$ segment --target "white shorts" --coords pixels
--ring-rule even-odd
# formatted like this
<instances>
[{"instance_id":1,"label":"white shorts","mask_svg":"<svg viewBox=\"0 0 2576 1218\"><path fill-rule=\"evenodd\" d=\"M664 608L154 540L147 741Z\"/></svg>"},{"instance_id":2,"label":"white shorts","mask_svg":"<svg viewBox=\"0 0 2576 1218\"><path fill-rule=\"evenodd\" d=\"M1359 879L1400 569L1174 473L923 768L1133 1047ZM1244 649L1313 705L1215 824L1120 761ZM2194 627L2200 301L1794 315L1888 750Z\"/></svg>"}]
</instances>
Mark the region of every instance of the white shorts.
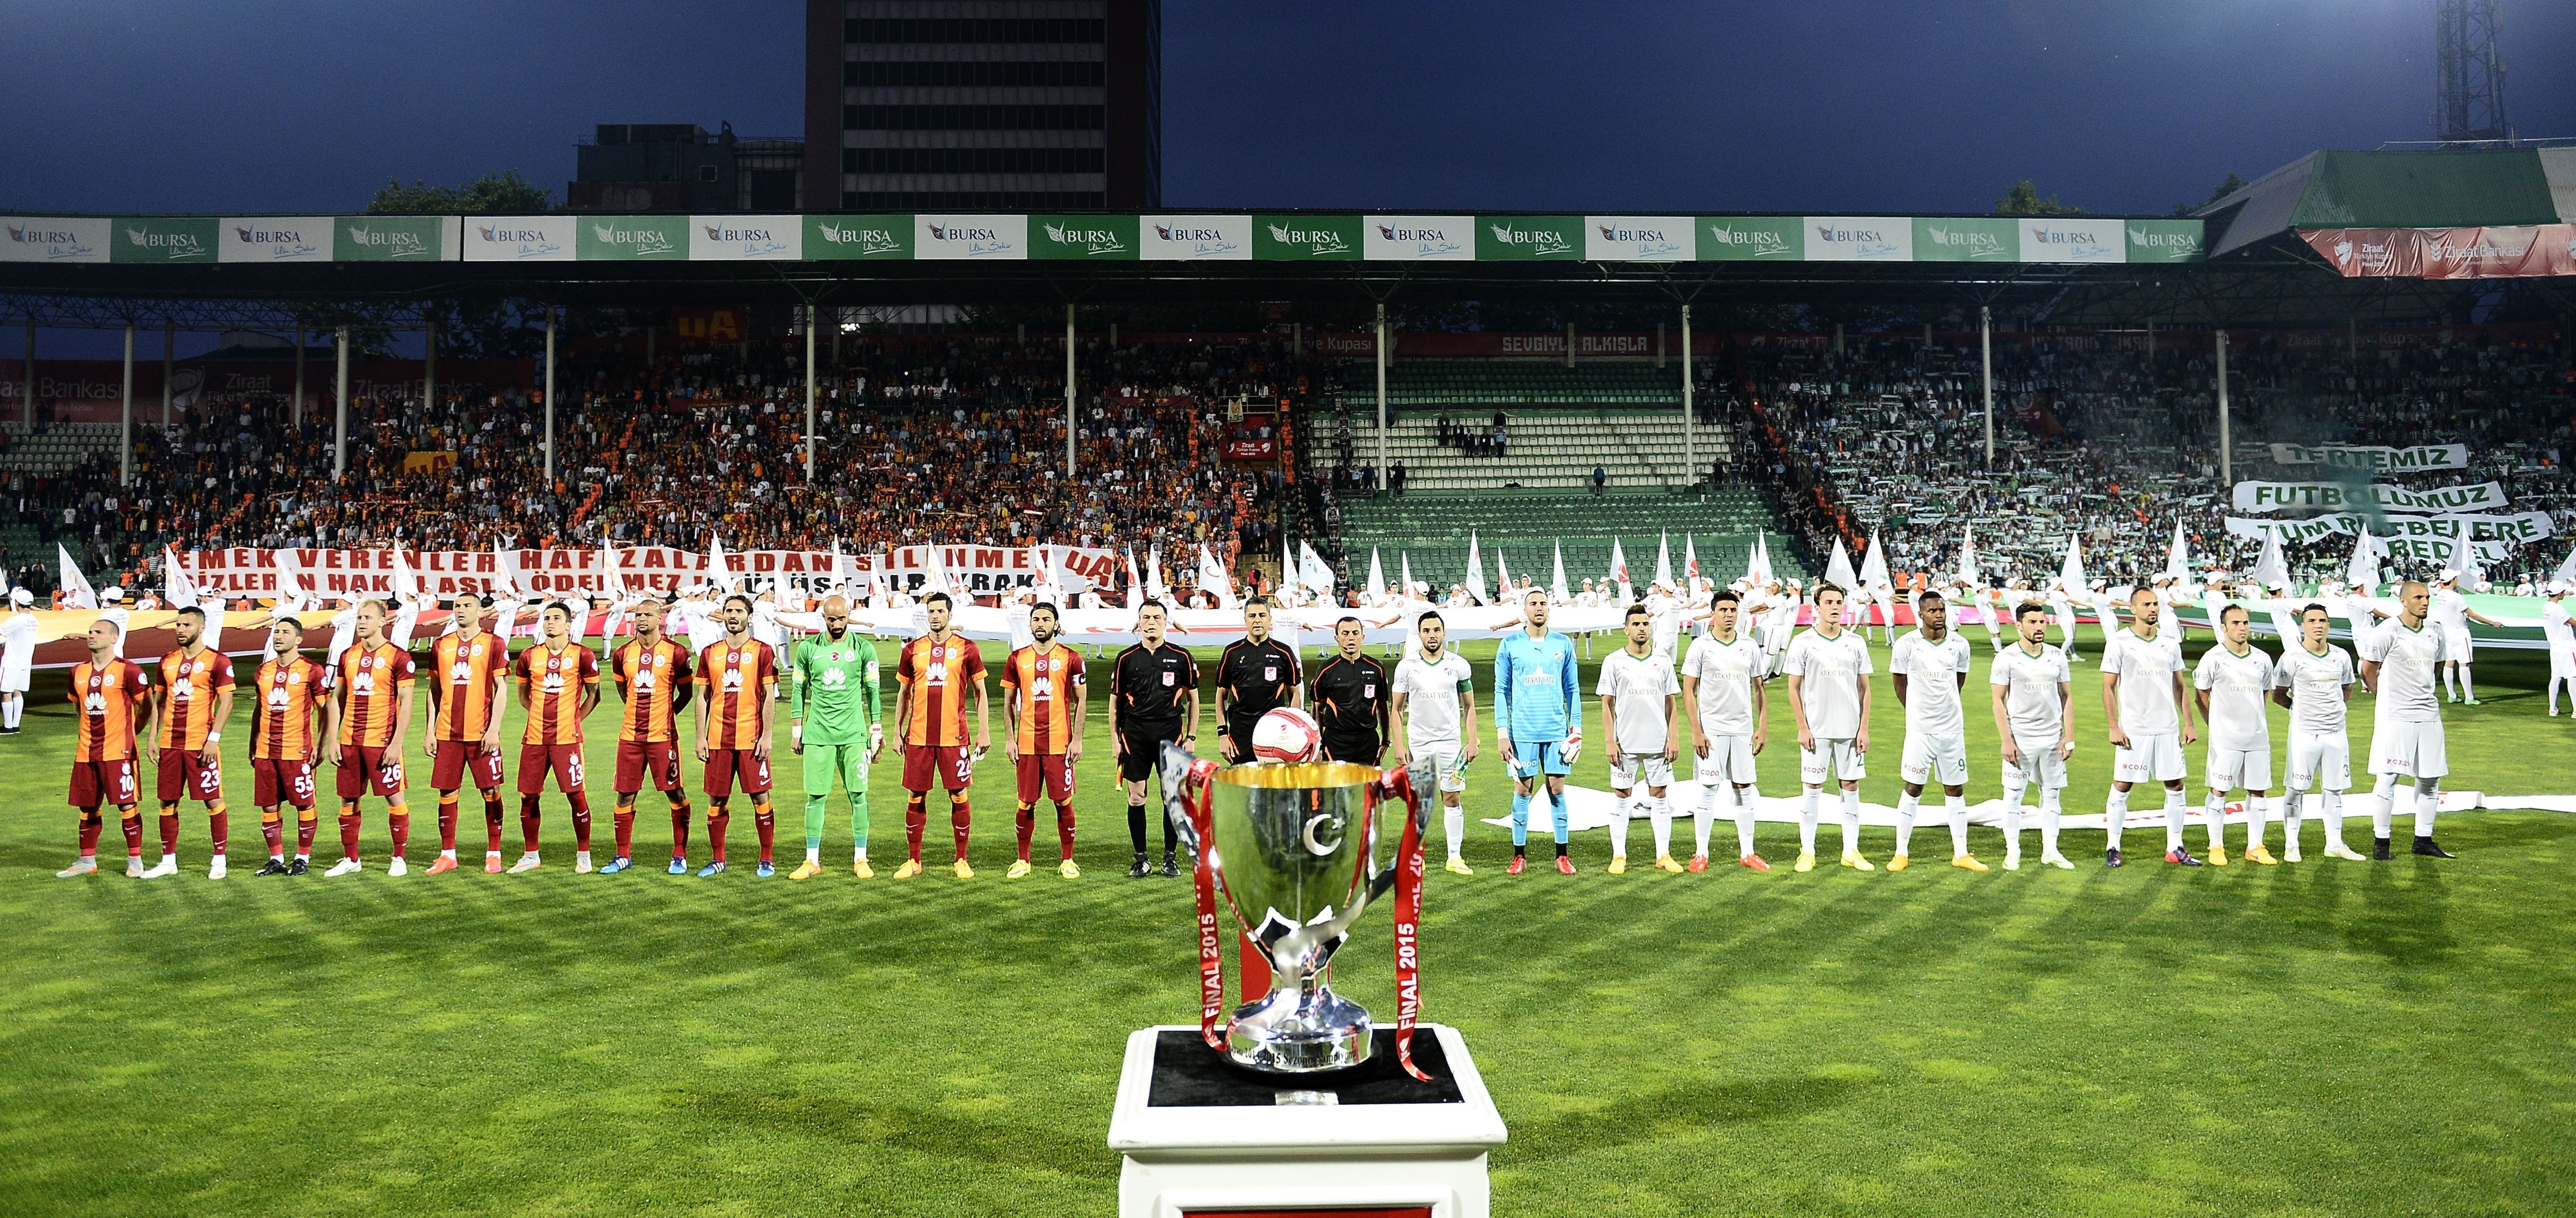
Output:
<instances>
[{"instance_id":1,"label":"white shorts","mask_svg":"<svg viewBox=\"0 0 2576 1218\"><path fill-rule=\"evenodd\" d=\"M2133 783L2146 781L2169 782L2184 779L2187 772L2178 733L2143 735L2132 733L2130 747L2114 747L2112 781Z\"/></svg>"},{"instance_id":2,"label":"white shorts","mask_svg":"<svg viewBox=\"0 0 2576 1218\"><path fill-rule=\"evenodd\" d=\"M2227 750L2212 746L2205 752L2205 783L2211 790L2222 792L2239 788L2251 792L2268 791L2272 785L2272 762L2268 741L2266 746L2258 750Z\"/></svg>"},{"instance_id":3,"label":"white shorts","mask_svg":"<svg viewBox=\"0 0 2576 1218\"><path fill-rule=\"evenodd\" d=\"M2306 792L2312 781L2322 780L2322 790L2329 792L2342 792L2351 786L2348 734L2340 732L2329 735L2293 732L2289 741L2287 790L2292 793Z\"/></svg>"},{"instance_id":4,"label":"white shorts","mask_svg":"<svg viewBox=\"0 0 2576 1218\"><path fill-rule=\"evenodd\" d=\"M1412 778L1417 790L1435 789L1447 793L1463 792L1465 788L1463 748L1459 741L1428 741L1420 746L1408 746L1412 758L1406 770Z\"/></svg>"},{"instance_id":5,"label":"white shorts","mask_svg":"<svg viewBox=\"0 0 2576 1218\"><path fill-rule=\"evenodd\" d=\"M1660 751L1646 754L1622 753L1618 762L1610 766L1610 788L1615 791L1633 791L1639 784L1640 778L1647 789L1667 788L1671 785L1672 764L1664 759Z\"/></svg>"},{"instance_id":6,"label":"white shorts","mask_svg":"<svg viewBox=\"0 0 2576 1218\"><path fill-rule=\"evenodd\" d=\"M2562 679L2576 679L2576 649L2559 648L2550 650L2550 673L2553 678ZM5 678L0 678L0 689L9 689ZM23 677L20 684L13 688L24 689Z\"/></svg>"},{"instance_id":7,"label":"white shorts","mask_svg":"<svg viewBox=\"0 0 2576 1218\"><path fill-rule=\"evenodd\" d=\"M1755 782L1755 758L1749 735L1713 735L1708 736L1710 748L1707 757L1694 757L1694 778L1702 784L1723 781L1739 785L1748 785Z\"/></svg>"},{"instance_id":8,"label":"white shorts","mask_svg":"<svg viewBox=\"0 0 2576 1218\"><path fill-rule=\"evenodd\" d=\"M2376 723L2371 742L2369 771L2375 775L2430 779L2446 776L2448 772L2444 728L2439 720L2423 722L2382 722Z\"/></svg>"},{"instance_id":9,"label":"white shorts","mask_svg":"<svg viewBox=\"0 0 2576 1218\"><path fill-rule=\"evenodd\" d=\"M1854 741L1817 738L1817 749L1800 749L1800 767L1802 784L1819 787L1832 778L1856 782L1866 777L1865 756L1854 748Z\"/></svg>"},{"instance_id":10,"label":"white shorts","mask_svg":"<svg viewBox=\"0 0 2576 1218\"><path fill-rule=\"evenodd\" d=\"M2007 764L2002 777L2008 782L2017 778L2027 786L2035 786L2044 790L2063 790L2067 785L2065 759L2058 755L2059 740L2055 738L2030 739L2015 737L2022 758L2017 766Z\"/></svg>"},{"instance_id":11,"label":"white shorts","mask_svg":"<svg viewBox=\"0 0 2576 1218\"><path fill-rule=\"evenodd\" d=\"M31 686L31 670L25 667L14 667L0 668L0 693L13 693L24 694Z\"/></svg>"},{"instance_id":12,"label":"white shorts","mask_svg":"<svg viewBox=\"0 0 2576 1218\"><path fill-rule=\"evenodd\" d=\"M2445 627L2444 642L2448 658L2463 663L2473 663L2474 637L2465 626L2454 627Z\"/></svg>"},{"instance_id":13,"label":"white shorts","mask_svg":"<svg viewBox=\"0 0 2576 1218\"><path fill-rule=\"evenodd\" d=\"M1933 737L1918 733L1908 732L1901 749L1900 776L1905 783L1914 784L1936 781L1942 786L1963 785L1967 782L1967 752L1963 736Z\"/></svg>"}]
</instances>

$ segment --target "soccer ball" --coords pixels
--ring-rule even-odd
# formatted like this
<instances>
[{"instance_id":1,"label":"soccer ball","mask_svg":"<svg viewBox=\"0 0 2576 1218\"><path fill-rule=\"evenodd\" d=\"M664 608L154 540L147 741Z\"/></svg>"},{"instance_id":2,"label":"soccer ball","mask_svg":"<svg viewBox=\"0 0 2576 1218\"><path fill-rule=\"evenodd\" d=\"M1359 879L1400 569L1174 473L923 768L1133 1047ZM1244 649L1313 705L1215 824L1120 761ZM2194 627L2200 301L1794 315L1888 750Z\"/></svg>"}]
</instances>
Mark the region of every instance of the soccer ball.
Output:
<instances>
[{"instance_id":1,"label":"soccer ball","mask_svg":"<svg viewBox=\"0 0 2576 1218\"><path fill-rule=\"evenodd\" d=\"M1320 743L1320 728L1313 716L1302 710L1291 707L1278 707L1264 714L1257 723L1252 734L1252 749L1255 759L1266 762L1297 763L1315 761Z\"/></svg>"}]
</instances>

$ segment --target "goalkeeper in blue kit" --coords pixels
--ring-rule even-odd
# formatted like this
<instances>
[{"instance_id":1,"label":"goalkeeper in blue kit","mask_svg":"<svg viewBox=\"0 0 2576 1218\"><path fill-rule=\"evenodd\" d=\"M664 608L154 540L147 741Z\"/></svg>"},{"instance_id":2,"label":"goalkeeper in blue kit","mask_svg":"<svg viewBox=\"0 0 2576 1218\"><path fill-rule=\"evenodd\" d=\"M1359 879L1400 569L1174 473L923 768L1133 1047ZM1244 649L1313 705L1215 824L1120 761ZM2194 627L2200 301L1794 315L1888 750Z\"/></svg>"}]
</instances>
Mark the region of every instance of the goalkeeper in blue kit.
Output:
<instances>
[{"instance_id":1,"label":"goalkeeper in blue kit","mask_svg":"<svg viewBox=\"0 0 2576 1218\"><path fill-rule=\"evenodd\" d=\"M1564 784L1581 745L1579 694L1575 653L1569 637L1548 631L1548 593L1533 588L1523 599L1524 630L1503 637L1494 660L1497 733L1501 756L1515 782L1512 817L1514 856L1508 874L1523 874L1530 803L1543 776L1550 801L1557 870L1565 875L1575 873L1568 855L1569 828Z\"/></svg>"},{"instance_id":2,"label":"goalkeeper in blue kit","mask_svg":"<svg viewBox=\"0 0 2576 1218\"><path fill-rule=\"evenodd\" d=\"M874 642L849 630L849 602L837 593L825 599L820 611L824 630L799 641L790 664L791 747L804 757L806 860L789 878L800 881L821 874L820 848L828 798L837 773L850 800L854 839L853 873L861 878L873 877L867 855L869 831L868 770L883 744L877 651Z\"/></svg>"}]
</instances>

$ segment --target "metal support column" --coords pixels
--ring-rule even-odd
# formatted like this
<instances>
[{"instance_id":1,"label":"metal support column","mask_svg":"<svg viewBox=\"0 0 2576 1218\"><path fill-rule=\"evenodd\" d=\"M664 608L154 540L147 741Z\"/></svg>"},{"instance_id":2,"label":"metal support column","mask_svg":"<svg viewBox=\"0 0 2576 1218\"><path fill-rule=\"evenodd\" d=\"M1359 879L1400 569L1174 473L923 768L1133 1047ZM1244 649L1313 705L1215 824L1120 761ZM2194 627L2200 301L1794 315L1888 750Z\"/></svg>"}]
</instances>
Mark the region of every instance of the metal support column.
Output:
<instances>
[{"instance_id":1,"label":"metal support column","mask_svg":"<svg viewBox=\"0 0 2576 1218\"><path fill-rule=\"evenodd\" d=\"M348 377L349 356L348 352L349 330L345 325L334 330L335 362L335 416L333 474L335 481L341 478L345 471L345 453L349 410Z\"/></svg>"},{"instance_id":2,"label":"metal support column","mask_svg":"<svg viewBox=\"0 0 2576 1218\"><path fill-rule=\"evenodd\" d=\"M132 395L134 369L134 347L135 331L132 324L125 326L122 371L120 453L120 485L130 485L132 481Z\"/></svg>"},{"instance_id":3,"label":"metal support column","mask_svg":"<svg viewBox=\"0 0 2576 1218\"><path fill-rule=\"evenodd\" d=\"M436 317L430 317L426 323L424 346L424 380L421 404L425 412L435 409L436 364L439 335L439 326Z\"/></svg>"},{"instance_id":4,"label":"metal support column","mask_svg":"<svg viewBox=\"0 0 2576 1218\"><path fill-rule=\"evenodd\" d=\"M1065 389L1065 475L1069 481L1076 475L1076 447L1078 424L1076 372L1076 355L1075 306L1069 301L1065 307Z\"/></svg>"},{"instance_id":5,"label":"metal support column","mask_svg":"<svg viewBox=\"0 0 2576 1218\"><path fill-rule=\"evenodd\" d=\"M1680 306L1680 351L1681 393L1687 486L1696 484L1700 472L1696 463L1695 436L1695 417L1690 304L1685 303Z\"/></svg>"},{"instance_id":6,"label":"metal support column","mask_svg":"<svg viewBox=\"0 0 2576 1218\"><path fill-rule=\"evenodd\" d=\"M161 425L166 434L172 423L173 391L173 382L175 370L175 324L165 318L164 335L164 362L161 392Z\"/></svg>"},{"instance_id":7,"label":"metal support column","mask_svg":"<svg viewBox=\"0 0 2576 1218\"><path fill-rule=\"evenodd\" d=\"M556 363L556 309L550 305L546 309L545 332L545 363L543 373L544 425L544 477L548 493L552 492L555 471Z\"/></svg>"},{"instance_id":8,"label":"metal support column","mask_svg":"<svg viewBox=\"0 0 2576 1218\"><path fill-rule=\"evenodd\" d=\"M1375 362L1377 444L1377 480L1382 486L1386 475L1388 444L1387 430L1389 422L1387 396L1388 333L1384 305L1381 301L1376 307Z\"/></svg>"},{"instance_id":9,"label":"metal support column","mask_svg":"<svg viewBox=\"0 0 2576 1218\"><path fill-rule=\"evenodd\" d=\"M1979 326L1983 404L1984 460L1985 467L1991 469L1995 455L1994 407L1993 379L1991 353L1991 316L1989 307L1980 306Z\"/></svg>"},{"instance_id":10,"label":"metal support column","mask_svg":"<svg viewBox=\"0 0 2576 1218\"><path fill-rule=\"evenodd\" d=\"M35 424L36 332L35 318L32 313L26 318L25 331L25 359L22 369L22 406L24 426L32 435Z\"/></svg>"},{"instance_id":11,"label":"metal support column","mask_svg":"<svg viewBox=\"0 0 2576 1218\"><path fill-rule=\"evenodd\" d=\"M2216 396L2218 420L2220 485L2222 489L2232 485L2232 443L2227 361L2228 349L2226 330L2220 329L2215 332L2216 366Z\"/></svg>"},{"instance_id":12,"label":"metal support column","mask_svg":"<svg viewBox=\"0 0 2576 1218\"><path fill-rule=\"evenodd\" d=\"M805 450L804 473L809 488L814 478L816 462L817 392L816 365L818 309L808 304L806 311L805 378Z\"/></svg>"},{"instance_id":13,"label":"metal support column","mask_svg":"<svg viewBox=\"0 0 2576 1218\"><path fill-rule=\"evenodd\" d=\"M308 332L300 323L295 330L295 344L293 394L291 406L291 423L300 429L303 423L306 390L305 381L306 349L308 341Z\"/></svg>"}]
</instances>

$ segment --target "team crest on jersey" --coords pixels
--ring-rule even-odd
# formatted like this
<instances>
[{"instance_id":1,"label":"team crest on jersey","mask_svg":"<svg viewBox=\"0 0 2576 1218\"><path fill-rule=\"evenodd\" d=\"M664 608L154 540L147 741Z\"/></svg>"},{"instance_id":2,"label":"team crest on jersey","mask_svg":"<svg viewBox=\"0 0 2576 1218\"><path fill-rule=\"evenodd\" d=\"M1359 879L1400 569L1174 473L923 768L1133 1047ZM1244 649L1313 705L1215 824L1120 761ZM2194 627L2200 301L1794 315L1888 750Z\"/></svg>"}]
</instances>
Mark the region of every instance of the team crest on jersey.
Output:
<instances>
[{"instance_id":1,"label":"team crest on jersey","mask_svg":"<svg viewBox=\"0 0 2576 1218\"><path fill-rule=\"evenodd\" d=\"M1376 697L1377 693L1377 687L1372 683L1364 684L1363 697L1372 699Z\"/></svg>"},{"instance_id":2,"label":"team crest on jersey","mask_svg":"<svg viewBox=\"0 0 2576 1218\"><path fill-rule=\"evenodd\" d=\"M1278 667L1274 664L1265 666L1264 677L1266 681L1276 682L1278 679Z\"/></svg>"}]
</instances>

